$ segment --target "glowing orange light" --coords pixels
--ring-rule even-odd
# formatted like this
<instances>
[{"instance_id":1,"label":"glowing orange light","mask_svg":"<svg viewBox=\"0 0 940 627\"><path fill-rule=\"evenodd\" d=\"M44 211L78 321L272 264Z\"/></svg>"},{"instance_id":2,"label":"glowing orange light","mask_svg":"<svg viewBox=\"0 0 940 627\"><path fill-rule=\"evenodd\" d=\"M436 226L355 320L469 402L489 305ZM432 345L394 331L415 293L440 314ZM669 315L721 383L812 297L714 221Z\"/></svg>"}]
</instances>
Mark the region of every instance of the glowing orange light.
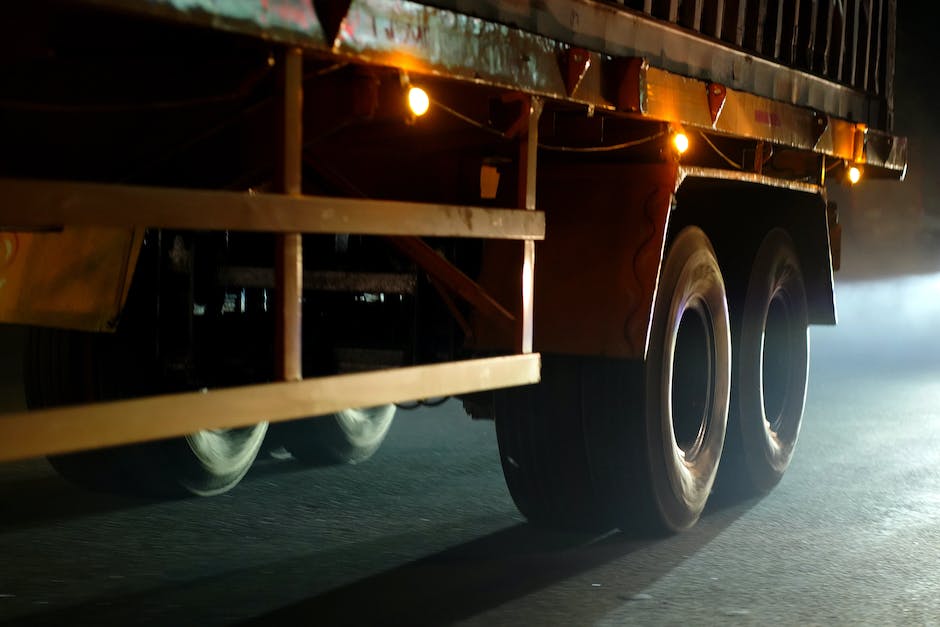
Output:
<instances>
[{"instance_id":1,"label":"glowing orange light","mask_svg":"<svg viewBox=\"0 0 940 627\"><path fill-rule=\"evenodd\" d=\"M851 166L848 171L848 178L851 184L855 184L859 182L861 178L862 174L860 169L855 166Z\"/></svg>"},{"instance_id":2,"label":"glowing orange light","mask_svg":"<svg viewBox=\"0 0 940 627\"><path fill-rule=\"evenodd\" d=\"M676 150L680 155L684 153L688 150L690 143L687 135L681 132L675 132L672 138L673 145Z\"/></svg>"},{"instance_id":3,"label":"glowing orange light","mask_svg":"<svg viewBox=\"0 0 940 627\"><path fill-rule=\"evenodd\" d=\"M428 94L421 88L412 86L408 91L408 101L409 107L415 116L422 116L429 110L430 102Z\"/></svg>"}]
</instances>

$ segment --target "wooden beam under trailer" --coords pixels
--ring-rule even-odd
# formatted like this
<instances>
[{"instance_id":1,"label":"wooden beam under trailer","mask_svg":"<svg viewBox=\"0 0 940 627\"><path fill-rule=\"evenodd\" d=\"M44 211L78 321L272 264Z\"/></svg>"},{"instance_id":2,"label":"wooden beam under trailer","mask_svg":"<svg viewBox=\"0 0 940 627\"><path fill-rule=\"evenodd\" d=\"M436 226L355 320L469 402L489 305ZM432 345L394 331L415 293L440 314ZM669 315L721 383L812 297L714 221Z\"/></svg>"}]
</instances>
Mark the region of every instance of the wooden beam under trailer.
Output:
<instances>
[{"instance_id":1,"label":"wooden beam under trailer","mask_svg":"<svg viewBox=\"0 0 940 627\"><path fill-rule=\"evenodd\" d=\"M545 216L542 212L396 201L242 192L195 190L109 184L30 180L0 179L0 230L53 229L64 225L132 227L201 230L228 230L285 233L334 233L515 239L544 239Z\"/></svg>"},{"instance_id":2,"label":"wooden beam under trailer","mask_svg":"<svg viewBox=\"0 0 940 627\"><path fill-rule=\"evenodd\" d=\"M0 462L181 436L198 430L243 427L262 421L277 422L332 413L350 407L364 407L536 383L540 380L540 354L534 353L453 362L206 391L200 391L5 414L0 416Z\"/></svg>"}]
</instances>

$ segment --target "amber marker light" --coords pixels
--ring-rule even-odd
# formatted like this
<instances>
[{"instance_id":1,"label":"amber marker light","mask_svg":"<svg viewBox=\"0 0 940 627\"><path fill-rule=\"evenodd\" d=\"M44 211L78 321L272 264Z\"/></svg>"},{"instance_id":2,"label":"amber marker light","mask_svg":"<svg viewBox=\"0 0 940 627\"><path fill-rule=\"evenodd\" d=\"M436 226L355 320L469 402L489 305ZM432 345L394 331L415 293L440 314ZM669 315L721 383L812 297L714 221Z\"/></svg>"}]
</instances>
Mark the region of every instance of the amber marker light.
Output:
<instances>
[{"instance_id":1,"label":"amber marker light","mask_svg":"<svg viewBox=\"0 0 940 627\"><path fill-rule=\"evenodd\" d=\"M408 91L407 97L409 107L414 115L420 117L428 112L430 104L428 93L419 87L411 86Z\"/></svg>"},{"instance_id":2,"label":"amber marker light","mask_svg":"<svg viewBox=\"0 0 940 627\"><path fill-rule=\"evenodd\" d=\"M862 174L861 170L855 166L851 166L848 170L848 179L852 185L857 184L861 180Z\"/></svg>"},{"instance_id":3,"label":"amber marker light","mask_svg":"<svg viewBox=\"0 0 940 627\"><path fill-rule=\"evenodd\" d=\"M687 135L681 131L679 132L675 132L672 137L672 143L678 154L683 154L689 149L689 139Z\"/></svg>"}]
</instances>

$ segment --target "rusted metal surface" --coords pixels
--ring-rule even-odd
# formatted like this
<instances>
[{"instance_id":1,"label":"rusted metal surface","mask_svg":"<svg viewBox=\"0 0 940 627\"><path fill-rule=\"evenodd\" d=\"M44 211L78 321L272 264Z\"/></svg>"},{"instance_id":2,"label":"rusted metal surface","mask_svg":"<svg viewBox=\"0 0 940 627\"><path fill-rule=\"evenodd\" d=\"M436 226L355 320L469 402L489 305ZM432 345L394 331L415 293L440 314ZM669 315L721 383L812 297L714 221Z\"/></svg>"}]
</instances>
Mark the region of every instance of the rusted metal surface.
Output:
<instances>
[{"instance_id":1,"label":"rusted metal surface","mask_svg":"<svg viewBox=\"0 0 940 627\"><path fill-rule=\"evenodd\" d=\"M113 331L124 303L143 238L143 230L126 228L68 227L56 232L0 232L0 323L31 324L91 331Z\"/></svg>"},{"instance_id":2,"label":"rusted metal surface","mask_svg":"<svg viewBox=\"0 0 940 627\"><path fill-rule=\"evenodd\" d=\"M269 232L339 233L382 235L404 235L523 239L544 237L544 215L540 212L392 201L238 192L208 191L102 184L0 179L0 228L28 229L56 227L65 224L80 226L148 227L199 230L227 230Z\"/></svg>"},{"instance_id":3,"label":"rusted metal surface","mask_svg":"<svg viewBox=\"0 0 940 627\"><path fill-rule=\"evenodd\" d=\"M535 383L539 381L540 355L528 354L385 370L199 392L195 392L0 415L0 462L186 435L196 430L244 427L262 420L274 422L332 413L354 406L370 406Z\"/></svg>"},{"instance_id":4,"label":"rusted metal surface","mask_svg":"<svg viewBox=\"0 0 940 627\"><path fill-rule=\"evenodd\" d=\"M858 92L812 74L783 66L784 59L775 62L752 54L766 52L759 49L739 50L699 35L688 23L689 30L675 28L680 14L671 12L658 20L616 6L587 0L430 0L431 4L506 24L516 25L525 30L562 42L614 56L634 56L646 58L652 66L683 75L722 83L730 87L798 105L815 108L840 117L848 117L850 112L865 116L858 107L864 105ZM762 28L767 21L767 1L756 2L739 2L738 13L740 36L734 43L745 47L744 32L747 16L755 14L753 22L758 31L749 37L758 48L763 42ZM646 13L653 13L651 6L643 8ZM872 120L855 120L873 124Z\"/></svg>"},{"instance_id":5,"label":"rusted metal surface","mask_svg":"<svg viewBox=\"0 0 940 627\"><path fill-rule=\"evenodd\" d=\"M546 213L549 228L545 241L539 244L535 278L535 306L534 351L643 358L647 348L649 321L665 240L665 233L672 195L679 178L676 163L640 165L543 165L539 173L539 205ZM518 245L496 241L487 243L480 283L497 298L507 299L518 293L522 256ZM474 337L478 348L505 348L513 345L512 335L475 317Z\"/></svg>"},{"instance_id":6,"label":"rusted metal surface","mask_svg":"<svg viewBox=\"0 0 940 627\"><path fill-rule=\"evenodd\" d=\"M891 108L890 66L883 93L867 96L863 92L802 71L793 70L647 16L588 0L555 0L512 2L505 0L474 1L456 0L423 3L387 0L353 0L340 24L335 39L325 41L320 26L309 19L311 3L297 2L298 20L265 32L275 40L286 27L292 40L309 50L345 60L396 67L409 72L431 74L492 85L557 100L577 102L605 110L642 111L643 98L688 78L691 91L685 99L701 101L701 92L708 83L720 83L730 90L760 101L751 108L765 110L787 107L809 113L812 109L842 120L884 130ZM225 28L235 9L206 7L206 0L152 0L145 2L98 0L102 3L131 11L166 11L187 22L209 10L218 12ZM610 94L609 77L626 58L638 58L660 74L630 100ZM745 124L743 129L728 123L720 130L777 143L782 131L784 144L816 151L810 135L768 125ZM263 31L269 17L261 2L246 1L241 17ZM571 64L564 61L573 49L590 50L587 66L572 89ZM699 124L708 104L699 101L694 108L677 108L672 119L683 124ZM892 161L869 164L895 172L903 171L903 164ZM885 45L889 63L893 61L892 21ZM658 110L649 110L648 116L661 119ZM892 0L885 11L893 21ZM283 1L272 6L294 6Z\"/></svg>"}]
</instances>

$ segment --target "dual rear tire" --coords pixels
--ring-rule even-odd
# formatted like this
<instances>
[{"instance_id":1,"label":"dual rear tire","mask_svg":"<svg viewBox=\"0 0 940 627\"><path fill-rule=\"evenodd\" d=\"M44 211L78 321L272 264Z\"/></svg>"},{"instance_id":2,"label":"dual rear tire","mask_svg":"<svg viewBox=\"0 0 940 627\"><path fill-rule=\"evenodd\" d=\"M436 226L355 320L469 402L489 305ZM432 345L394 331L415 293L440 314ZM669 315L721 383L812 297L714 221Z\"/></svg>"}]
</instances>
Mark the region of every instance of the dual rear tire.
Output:
<instances>
[{"instance_id":1,"label":"dual rear tire","mask_svg":"<svg viewBox=\"0 0 940 627\"><path fill-rule=\"evenodd\" d=\"M53 456L48 459L58 473L71 482L88 489L161 497L208 496L224 493L238 484L251 467L268 433L268 423L263 422L249 427L198 431L182 437L152 442ZM28 336L25 369L27 403L32 408L49 407L167 392L154 382L161 378L138 360L147 351L134 351L131 338L119 334L115 336L36 328ZM327 416L279 424L278 439L297 460L310 465L321 465L363 462L374 454L386 436L395 413L395 406L390 405L375 408L351 409Z\"/></svg>"},{"instance_id":2,"label":"dual rear tire","mask_svg":"<svg viewBox=\"0 0 940 627\"><path fill-rule=\"evenodd\" d=\"M775 230L764 241L752 270L740 316L729 316L725 286L716 255L704 231L689 226L675 237L665 259L654 304L647 359L642 362L588 357L544 356L542 384L498 393L496 409L497 432L504 472L511 495L524 515L533 523L596 528L616 527L651 532L674 532L690 528L700 517L718 476L719 462L734 467L752 489L767 489L779 480L792 455L802 414L808 356L806 298L794 248L784 232ZM743 321L733 331L731 319Z\"/></svg>"}]
</instances>

